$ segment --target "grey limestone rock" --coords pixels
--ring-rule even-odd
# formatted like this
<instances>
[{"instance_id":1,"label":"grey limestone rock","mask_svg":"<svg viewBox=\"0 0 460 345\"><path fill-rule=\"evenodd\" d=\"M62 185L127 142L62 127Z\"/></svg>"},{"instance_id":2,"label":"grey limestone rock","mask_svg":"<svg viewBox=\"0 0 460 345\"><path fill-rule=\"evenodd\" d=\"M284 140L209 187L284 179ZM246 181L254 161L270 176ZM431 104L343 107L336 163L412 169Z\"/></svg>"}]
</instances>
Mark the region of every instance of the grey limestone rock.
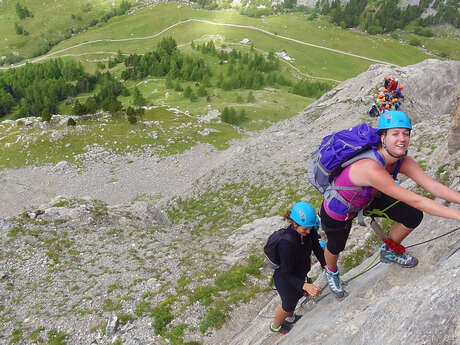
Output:
<instances>
[{"instance_id":1,"label":"grey limestone rock","mask_svg":"<svg viewBox=\"0 0 460 345\"><path fill-rule=\"evenodd\" d=\"M448 146L448 150L450 154L453 154L459 150L460 150L460 93L454 96L454 102L451 113L451 122L449 131Z\"/></svg>"}]
</instances>

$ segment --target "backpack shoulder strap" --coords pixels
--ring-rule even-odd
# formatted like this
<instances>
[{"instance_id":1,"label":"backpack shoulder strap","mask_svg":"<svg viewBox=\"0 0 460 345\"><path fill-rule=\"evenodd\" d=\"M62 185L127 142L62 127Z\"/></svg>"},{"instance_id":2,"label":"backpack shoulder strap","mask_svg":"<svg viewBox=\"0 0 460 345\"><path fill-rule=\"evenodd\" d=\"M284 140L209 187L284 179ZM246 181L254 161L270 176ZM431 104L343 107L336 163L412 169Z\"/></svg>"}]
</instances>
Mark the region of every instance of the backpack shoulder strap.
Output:
<instances>
[{"instance_id":1,"label":"backpack shoulder strap","mask_svg":"<svg viewBox=\"0 0 460 345\"><path fill-rule=\"evenodd\" d=\"M385 166L385 162L383 158L375 146L374 146L369 149L363 151L363 152L359 153L350 159L342 163L341 167L344 168L353 163L359 160L367 158L377 162L378 163L383 166Z\"/></svg>"},{"instance_id":2,"label":"backpack shoulder strap","mask_svg":"<svg viewBox=\"0 0 460 345\"><path fill-rule=\"evenodd\" d=\"M361 159L368 158L373 160L385 167L385 162L382 156L375 147L373 147L360 153L343 163L342 163L341 167L344 168L349 165ZM392 177L396 180L401 167L402 162L402 158L397 161L394 169L392 173Z\"/></svg>"},{"instance_id":3,"label":"backpack shoulder strap","mask_svg":"<svg viewBox=\"0 0 460 345\"><path fill-rule=\"evenodd\" d=\"M392 175L394 180L396 180L402 164L402 158L398 160L393 171Z\"/></svg>"}]
</instances>

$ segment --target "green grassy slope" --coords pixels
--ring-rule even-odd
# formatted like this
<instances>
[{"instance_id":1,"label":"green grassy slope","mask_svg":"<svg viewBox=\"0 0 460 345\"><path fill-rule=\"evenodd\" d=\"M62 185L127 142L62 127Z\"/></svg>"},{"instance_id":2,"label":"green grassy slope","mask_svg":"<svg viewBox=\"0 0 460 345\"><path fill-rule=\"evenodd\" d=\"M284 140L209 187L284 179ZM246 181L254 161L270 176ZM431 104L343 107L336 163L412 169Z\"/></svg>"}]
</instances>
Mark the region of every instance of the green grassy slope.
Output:
<instances>
[{"instance_id":1,"label":"green grassy slope","mask_svg":"<svg viewBox=\"0 0 460 345\"><path fill-rule=\"evenodd\" d=\"M364 56L373 59L386 61L399 65L409 65L423 60L429 57L415 47L402 44L395 40L385 37L371 36L349 30L342 30L323 20L307 21L307 16L301 13L293 13L259 19L242 16L233 10L217 11L207 11L191 9L187 7L178 8L177 4L169 3L139 11L132 15L111 19L106 25L80 34L56 46L53 52L85 42L106 39L125 39L121 42L95 42L67 50L64 54L79 54L83 52L116 51L143 53L151 49L159 39L165 35L173 36L179 44L189 42L208 34L223 36L226 42L238 42L244 37L251 39L256 47L266 50L279 50L286 49L290 55L296 58L296 63L305 73L315 72L320 76L344 80L361 72L374 62L368 60L342 55L318 48L314 48L287 40L280 36ZM205 20L217 23L224 23L251 26L246 28L235 28L199 22L178 23L190 19ZM177 25L162 34L158 34L175 23ZM265 30L277 36L261 32L257 28Z\"/></svg>"},{"instance_id":2,"label":"green grassy slope","mask_svg":"<svg viewBox=\"0 0 460 345\"><path fill-rule=\"evenodd\" d=\"M112 4L118 7L122 0L105 1L101 0L83 1L61 0L48 0L44 1L32 0L21 0L19 3L30 11L33 16L20 20L16 12L16 5L19 1L4 1L0 2L0 31L1 35L0 56L8 56L12 54L17 54L24 57L29 57L36 52L46 43L52 41L58 41L63 39L65 35L71 34L72 30L76 31L80 28L85 27L93 20L98 19L108 12L112 9ZM30 34L26 36L16 34L15 23L20 25Z\"/></svg>"}]
</instances>

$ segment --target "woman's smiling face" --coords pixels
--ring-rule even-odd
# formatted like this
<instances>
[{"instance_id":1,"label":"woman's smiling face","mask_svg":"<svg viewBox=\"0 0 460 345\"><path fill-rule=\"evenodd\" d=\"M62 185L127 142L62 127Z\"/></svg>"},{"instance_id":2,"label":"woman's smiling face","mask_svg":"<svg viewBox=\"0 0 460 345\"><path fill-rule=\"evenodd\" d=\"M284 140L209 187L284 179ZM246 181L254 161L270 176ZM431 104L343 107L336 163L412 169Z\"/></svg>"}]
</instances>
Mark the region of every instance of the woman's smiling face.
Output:
<instances>
[{"instance_id":1,"label":"woman's smiling face","mask_svg":"<svg viewBox=\"0 0 460 345\"><path fill-rule=\"evenodd\" d=\"M387 130L383 137L383 141L390 152L396 156L403 156L407 151L409 145L410 139L410 130L406 128L392 128Z\"/></svg>"}]
</instances>

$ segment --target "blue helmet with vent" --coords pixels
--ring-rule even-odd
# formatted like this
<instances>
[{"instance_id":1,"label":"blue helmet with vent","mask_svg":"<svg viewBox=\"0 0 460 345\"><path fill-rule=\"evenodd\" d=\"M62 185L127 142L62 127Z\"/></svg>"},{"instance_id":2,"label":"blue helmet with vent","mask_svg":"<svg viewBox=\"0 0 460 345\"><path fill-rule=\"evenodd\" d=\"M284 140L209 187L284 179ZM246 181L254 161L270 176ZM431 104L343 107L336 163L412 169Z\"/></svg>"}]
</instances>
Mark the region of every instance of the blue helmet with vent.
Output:
<instances>
[{"instance_id":1,"label":"blue helmet with vent","mask_svg":"<svg viewBox=\"0 0 460 345\"><path fill-rule=\"evenodd\" d=\"M380 116L378 124L378 130L384 130L394 128L406 128L411 130L412 128L411 120L405 112L397 110L390 110L385 112Z\"/></svg>"},{"instance_id":2,"label":"blue helmet with vent","mask_svg":"<svg viewBox=\"0 0 460 345\"><path fill-rule=\"evenodd\" d=\"M295 203L290 213L290 218L296 223L301 226L308 227L319 227L319 220L317 216L313 207L307 202L302 202Z\"/></svg>"}]
</instances>

